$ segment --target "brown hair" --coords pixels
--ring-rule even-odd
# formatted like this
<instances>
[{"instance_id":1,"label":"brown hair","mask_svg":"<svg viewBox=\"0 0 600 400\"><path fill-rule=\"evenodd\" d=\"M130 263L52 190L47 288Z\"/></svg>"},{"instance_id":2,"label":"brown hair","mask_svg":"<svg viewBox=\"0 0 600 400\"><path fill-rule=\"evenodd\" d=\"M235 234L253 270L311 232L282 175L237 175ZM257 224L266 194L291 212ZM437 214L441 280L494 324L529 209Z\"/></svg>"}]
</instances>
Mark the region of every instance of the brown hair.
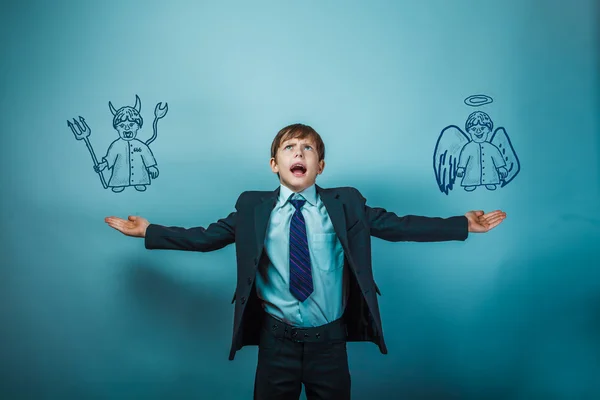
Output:
<instances>
[{"instance_id":1,"label":"brown hair","mask_svg":"<svg viewBox=\"0 0 600 400\"><path fill-rule=\"evenodd\" d=\"M282 142L291 139L298 138L300 139L309 138L314 141L319 159L319 161L324 160L325 156L325 146L320 136L312 127L303 124L297 123L285 127L280 130L275 137L272 143L271 150L271 157L275 158L277 152Z\"/></svg>"}]
</instances>

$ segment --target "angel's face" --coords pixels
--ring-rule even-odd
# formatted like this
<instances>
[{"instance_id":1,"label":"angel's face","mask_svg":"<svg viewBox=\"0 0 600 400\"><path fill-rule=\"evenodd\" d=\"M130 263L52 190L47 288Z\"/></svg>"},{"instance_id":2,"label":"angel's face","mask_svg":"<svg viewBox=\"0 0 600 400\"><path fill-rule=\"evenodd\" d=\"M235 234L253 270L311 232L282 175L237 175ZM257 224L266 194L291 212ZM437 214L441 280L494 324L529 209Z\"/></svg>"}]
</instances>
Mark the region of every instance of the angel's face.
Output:
<instances>
[{"instance_id":1,"label":"angel's face","mask_svg":"<svg viewBox=\"0 0 600 400\"><path fill-rule=\"evenodd\" d=\"M484 125L477 124L472 126L468 129L468 131L471 137L474 142L481 143L486 141L489 134L491 132L488 126Z\"/></svg>"},{"instance_id":2,"label":"angel's face","mask_svg":"<svg viewBox=\"0 0 600 400\"><path fill-rule=\"evenodd\" d=\"M121 122L115 127L118 132L120 137L125 140L129 141L135 138L139 129L139 126L137 122L131 121L127 119L127 120Z\"/></svg>"}]
</instances>

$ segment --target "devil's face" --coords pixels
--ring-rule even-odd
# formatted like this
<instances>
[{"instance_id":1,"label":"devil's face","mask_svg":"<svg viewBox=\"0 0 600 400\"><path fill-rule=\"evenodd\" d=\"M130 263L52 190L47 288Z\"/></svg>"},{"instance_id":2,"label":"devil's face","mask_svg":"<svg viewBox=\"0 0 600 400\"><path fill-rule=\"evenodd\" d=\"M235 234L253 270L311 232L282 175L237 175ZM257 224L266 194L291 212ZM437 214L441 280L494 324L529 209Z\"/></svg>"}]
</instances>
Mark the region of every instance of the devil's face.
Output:
<instances>
[{"instance_id":1,"label":"devil's face","mask_svg":"<svg viewBox=\"0 0 600 400\"><path fill-rule=\"evenodd\" d=\"M125 140L129 141L135 138L139 129L138 123L133 121L126 120L117 124L116 129L118 132L120 137Z\"/></svg>"},{"instance_id":2,"label":"devil's face","mask_svg":"<svg viewBox=\"0 0 600 400\"><path fill-rule=\"evenodd\" d=\"M488 136L491 131L488 126L484 125L476 124L467 129L471 137L474 142L481 143L486 141Z\"/></svg>"}]
</instances>

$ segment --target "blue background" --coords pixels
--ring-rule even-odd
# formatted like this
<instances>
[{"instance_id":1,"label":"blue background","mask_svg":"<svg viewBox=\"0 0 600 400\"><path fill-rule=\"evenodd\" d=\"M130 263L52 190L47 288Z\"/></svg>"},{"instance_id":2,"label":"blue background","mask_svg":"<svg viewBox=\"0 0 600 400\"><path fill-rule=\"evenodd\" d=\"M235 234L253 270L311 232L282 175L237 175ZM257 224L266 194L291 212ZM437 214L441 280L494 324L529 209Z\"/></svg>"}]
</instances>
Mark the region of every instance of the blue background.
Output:
<instances>
[{"instance_id":1,"label":"blue background","mask_svg":"<svg viewBox=\"0 0 600 400\"><path fill-rule=\"evenodd\" d=\"M279 182L268 166L270 144L279 128L298 121L312 125L325 140L327 168L317 181L322 187L355 186L370 204L403 214L457 216L471 209L504 209L509 216L499 228L485 235L472 235L466 242L394 243L373 239L373 260L389 354L384 357L372 343L348 344L354 398L513 399L591 399L600 397L600 259L596 249L600 238L598 5L591 1L438 1L315 2L200 2L182 1L14 2L2 5L0 32L4 39L0 75L2 201L0 291L0 393L3 398L188 398L251 399L256 361L256 347L243 348L232 363L227 360L231 337L235 267L235 247L204 254L145 250L141 239L127 238L104 224L104 216L139 214L157 224L204 227L229 213L242 190L274 190ZM507 186L492 193L481 188L470 194L457 187L448 196L438 191L432 167L432 152L441 129L450 124L462 126L473 109L462 102L467 96L481 93L491 96L495 102L479 109L488 113L497 126L505 126L521 162L522 172ZM84 143L76 140L65 121L82 115L92 128L91 142L100 157L117 137L108 104L132 106L139 94L145 123L137 138L149 139L155 103L168 101L169 113L159 123L158 138L151 145L161 174L143 194L129 188L118 195L102 188Z\"/></svg>"}]
</instances>

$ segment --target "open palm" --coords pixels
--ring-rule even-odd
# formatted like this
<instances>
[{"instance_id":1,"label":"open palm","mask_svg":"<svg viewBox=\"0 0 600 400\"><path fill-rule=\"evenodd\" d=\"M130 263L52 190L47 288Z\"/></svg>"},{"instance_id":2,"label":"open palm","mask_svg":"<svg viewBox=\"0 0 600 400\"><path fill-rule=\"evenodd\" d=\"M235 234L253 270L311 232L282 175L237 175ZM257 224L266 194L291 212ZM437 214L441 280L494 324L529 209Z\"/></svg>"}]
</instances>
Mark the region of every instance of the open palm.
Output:
<instances>
[{"instance_id":1,"label":"open palm","mask_svg":"<svg viewBox=\"0 0 600 400\"><path fill-rule=\"evenodd\" d=\"M506 217L506 213L500 210L493 211L486 214L482 210L470 211L465 214L468 220L468 232L481 233L487 232L492 229L499 225Z\"/></svg>"},{"instance_id":2,"label":"open palm","mask_svg":"<svg viewBox=\"0 0 600 400\"><path fill-rule=\"evenodd\" d=\"M127 220L117 217L112 216L105 218L105 222L111 227L115 229L128 236L137 237L145 237L146 228L150 225L149 221L144 218L136 216L129 216Z\"/></svg>"}]
</instances>

